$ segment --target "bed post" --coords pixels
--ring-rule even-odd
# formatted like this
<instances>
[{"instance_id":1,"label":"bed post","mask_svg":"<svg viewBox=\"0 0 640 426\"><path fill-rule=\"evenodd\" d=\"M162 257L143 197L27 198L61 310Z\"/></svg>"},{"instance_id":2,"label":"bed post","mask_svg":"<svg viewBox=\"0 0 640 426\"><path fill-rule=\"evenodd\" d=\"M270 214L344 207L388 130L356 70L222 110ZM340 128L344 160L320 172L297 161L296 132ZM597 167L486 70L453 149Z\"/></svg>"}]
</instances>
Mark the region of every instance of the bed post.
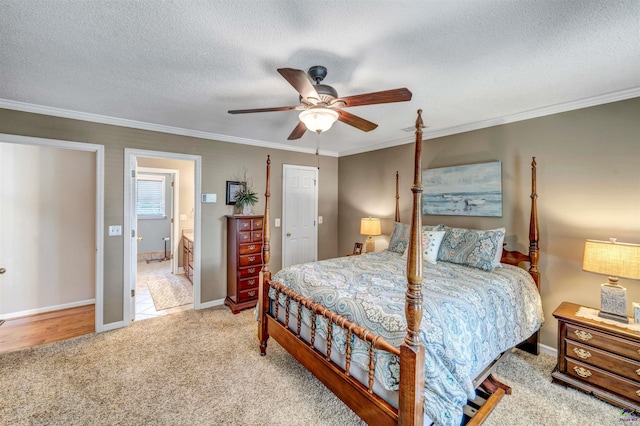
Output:
<instances>
[{"instance_id":1,"label":"bed post","mask_svg":"<svg viewBox=\"0 0 640 426\"><path fill-rule=\"evenodd\" d=\"M260 273L259 286L259 302L258 306L259 322L260 353L262 356L266 355L267 340L269 338L266 315L269 309L269 298L268 296L269 286L264 282L271 279L271 273L269 269L270 253L270 163L270 155L268 155L266 165L266 180L265 203L265 209L263 221L263 245L262 249L263 259L263 267Z\"/></svg>"},{"instance_id":2,"label":"bed post","mask_svg":"<svg viewBox=\"0 0 640 426\"><path fill-rule=\"evenodd\" d=\"M423 124L421 114L423 110L418 110L418 116L416 120L416 133L414 167L414 183L412 187L413 199L410 240L408 245L407 276L408 285L406 293L405 312L407 324L407 333L403 342L400 346L400 386L398 416L398 424L403 425L414 425L423 424L423 410L425 373L424 368L425 351L420 341L419 335L420 325L422 318L422 290L423 268L422 237L422 185L421 172L422 128Z\"/></svg>"},{"instance_id":3,"label":"bed post","mask_svg":"<svg viewBox=\"0 0 640 426\"><path fill-rule=\"evenodd\" d=\"M539 253L539 245L538 247L539 236L537 206L536 178L537 164L533 156L531 164L531 172L532 192L530 196L531 200L530 225L529 230L529 259L530 263L529 272L540 291L540 275L538 267ZM534 355L539 355L539 331L538 331L516 347Z\"/></svg>"},{"instance_id":4,"label":"bed post","mask_svg":"<svg viewBox=\"0 0 640 426\"><path fill-rule=\"evenodd\" d=\"M395 222L400 222L399 201L399 173L400 172L396 171L396 185L395 200L396 198L395 205Z\"/></svg>"}]
</instances>

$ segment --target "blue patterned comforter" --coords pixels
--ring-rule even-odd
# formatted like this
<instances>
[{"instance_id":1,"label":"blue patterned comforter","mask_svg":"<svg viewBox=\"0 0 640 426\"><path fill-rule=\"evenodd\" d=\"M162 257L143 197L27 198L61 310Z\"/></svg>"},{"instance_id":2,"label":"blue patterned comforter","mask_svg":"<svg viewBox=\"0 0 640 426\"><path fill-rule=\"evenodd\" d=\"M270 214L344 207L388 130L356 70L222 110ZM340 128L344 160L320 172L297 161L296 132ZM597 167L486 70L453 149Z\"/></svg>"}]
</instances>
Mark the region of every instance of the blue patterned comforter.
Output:
<instances>
[{"instance_id":1,"label":"blue patterned comforter","mask_svg":"<svg viewBox=\"0 0 640 426\"><path fill-rule=\"evenodd\" d=\"M543 315L540 297L531 276L523 269L507 265L490 272L445 262L434 265L425 262L423 286L424 304L420 336L426 349L425 366L425 413L438 425L460 425L462 416L462 407L475 393L471 376L501 353L526 339L542 325ZM404 312L406 284L406 260L389 250L376 253L339 258L292 266L281 270L272 279L278 282L382 336L393 345L399 346L407 332ZM375 377L387 390L397 390L399 383L399 363L397 357L382 351L376 351ZM368 347L356 338L352 348L352 361L365 368L368 363ZM333 334L334 346L344 354L346 334L336 327ZM326 320L317 318L317 333L326 338ZM310 326L311 316L305 308L302 321ZM292 315L296 315L297 307L292 301L291 308ZM273 300L276 294L272 288L270 296Z\"/></svg>"}]
</instances>

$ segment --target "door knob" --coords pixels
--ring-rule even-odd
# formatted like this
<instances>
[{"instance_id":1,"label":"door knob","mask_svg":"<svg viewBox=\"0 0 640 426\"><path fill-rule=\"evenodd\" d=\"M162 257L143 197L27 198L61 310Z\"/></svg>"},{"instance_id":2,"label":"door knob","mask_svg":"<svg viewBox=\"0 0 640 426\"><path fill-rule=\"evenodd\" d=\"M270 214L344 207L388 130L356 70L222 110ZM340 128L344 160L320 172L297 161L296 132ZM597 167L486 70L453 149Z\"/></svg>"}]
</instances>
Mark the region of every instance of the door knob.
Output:
<instances>
[{"instance_id":1,"label":"door knob","mask_svg":"<svg viewBox=\"0 0 640 426\"><path fill-rule=\"evenodd\" d=\"M287 232L286 236L289 237L291 236L291 233L289 232Z\"/></svg>"},{"instance_id":2,"label":"door knob","mask_svg":"<svg viewBox=\"0 0 640 426\"><path fill-rule=\"evenodd\" d=\"M0 268L0 274L4 274L6 272L6 268Z\"/></svg>"},{"instance_id":3,"label":"door knob","mask_svg":"<svg viewBox=\"0 0 640 426\"><path fill-rule=\"evenodd\" d=\"M144 239L141 237L137 237L138 242L139 241Z\"/></svg>"}]
</instances>

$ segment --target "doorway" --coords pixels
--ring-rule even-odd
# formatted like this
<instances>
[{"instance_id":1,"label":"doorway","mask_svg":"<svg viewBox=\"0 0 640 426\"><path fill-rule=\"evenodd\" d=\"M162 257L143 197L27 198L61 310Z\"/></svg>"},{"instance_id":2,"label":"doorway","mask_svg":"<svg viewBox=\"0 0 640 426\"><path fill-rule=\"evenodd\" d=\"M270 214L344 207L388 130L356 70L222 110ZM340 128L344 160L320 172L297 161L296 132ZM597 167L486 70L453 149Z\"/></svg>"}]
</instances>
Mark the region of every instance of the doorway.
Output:
<instances>
[{"instance_id":1,"label":"doorway","mask_svg":"<svg viewBox=\"0 0 640 426\"><path fill-rule=\"evenodd\" d=\"M136 319L140 320L200 307L200 202L201 156L131 149L125 149L125 208L124 235L130 236L125 245L123 302L125 325ZM181 265L183 248L183 234L193 236L194 256L193 260L194 274L191 282L185 275ZM144 195L143 199L139 199L139 190Z\"/></svg>"},{"instance_id":2,"label":"doorway","mask_svg":"<svg viewBox=\"0 0 640 426\"><path fill-rule=\"evenodd\" d=\"M96 332L104 331L103 316L104 206L104 146L85 143L4 134L0 134L0 154L2 166L2 200L0 212L0 268L6 269L0 279L0 319L28 316L94 304L94 328Z\"/></svg>"},{"instance_id":3,"label":"doorway","mask_svg":"<svg viewBox=\"0 0 640 426\"><path fill-rule=\"evenodd\" d=\"M317 237L318 185L318 167L291 165L284 164L283 169L283 224L282 228L283 254L283 267L317 260Z\"/></svg>"}]
</instances>

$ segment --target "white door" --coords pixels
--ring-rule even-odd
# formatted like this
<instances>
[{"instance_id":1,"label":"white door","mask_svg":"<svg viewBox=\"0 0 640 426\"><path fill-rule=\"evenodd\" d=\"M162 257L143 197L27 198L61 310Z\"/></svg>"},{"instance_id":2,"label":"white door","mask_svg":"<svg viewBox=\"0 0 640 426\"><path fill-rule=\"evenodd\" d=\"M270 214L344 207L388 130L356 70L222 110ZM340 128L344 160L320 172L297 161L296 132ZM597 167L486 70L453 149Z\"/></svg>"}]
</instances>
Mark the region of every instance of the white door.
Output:
<instances>
[{"instance_id":1,"label":"white door","mask_svg":"<svg viewBox=\"0 0 640 426\"><path fill-rule=\"evenodd\" d=\"M136 260L130 262L130 281L129 285L130 293L129 308L131 322L135 320L136 303L135 302L135 294L137 274L137 241L142 238L138 236L137 215L136 206L137 208L137 159L134 155L131 162L130 185L130 222L131 226L130 243L132 255Z\"/></svg>"},{"instance_id":2,"label":"white door","mask_svg":"<svg viewBox=\"0 0 640 426\"><path fill-rule=\"evenodd\" d=\"M283 165L283 267L317 260L317 193L318 169L314 167L287 165Z\"/></svg>"}]
</instances>

